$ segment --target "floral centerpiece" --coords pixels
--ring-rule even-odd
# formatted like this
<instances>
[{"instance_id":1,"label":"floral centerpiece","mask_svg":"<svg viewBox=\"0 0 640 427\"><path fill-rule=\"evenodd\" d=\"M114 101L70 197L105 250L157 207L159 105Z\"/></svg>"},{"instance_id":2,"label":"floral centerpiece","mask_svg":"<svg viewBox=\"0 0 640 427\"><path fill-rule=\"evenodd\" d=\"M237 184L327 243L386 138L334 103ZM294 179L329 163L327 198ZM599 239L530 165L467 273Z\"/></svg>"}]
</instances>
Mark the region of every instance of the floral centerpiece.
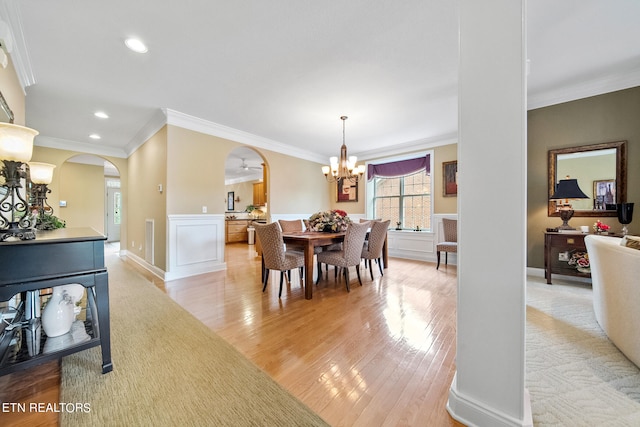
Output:
<instances>
[{"instance_id":1,"label":"floral centerpiece","mask_svg":"<svg viewBox=\"0 0 640 427\"><path fill-rule=\"evenodd\" d=\"M597 233L609 232L610 226L607 225L598 220L593 226L594 231Z\"/></svg>"},{"instance_id":2,"label":"floral centerpiece","mask_svg":"<svg viewBox=\"0 0 640 427\"><path fill-rule=\"evenodd\" d=\"M317 212L309 218L309 228L310 230L326 232L334 232L345 231L348 225L352 222L345 211L336 209L334 210Z\"/></svg>"},{"instance_id":3,"label":"floral centerpiece","mask_svg":"<svg viewBox=\"0 0 640 427\"><path fill-rule=\"evenodd\" d=\"M571 258L568 262L569 265L575 266L577 270L583 273L590 273L590 263L588 254L589 253L585 252L578 251L573 253Z\"/></svg>"}]
</instances>

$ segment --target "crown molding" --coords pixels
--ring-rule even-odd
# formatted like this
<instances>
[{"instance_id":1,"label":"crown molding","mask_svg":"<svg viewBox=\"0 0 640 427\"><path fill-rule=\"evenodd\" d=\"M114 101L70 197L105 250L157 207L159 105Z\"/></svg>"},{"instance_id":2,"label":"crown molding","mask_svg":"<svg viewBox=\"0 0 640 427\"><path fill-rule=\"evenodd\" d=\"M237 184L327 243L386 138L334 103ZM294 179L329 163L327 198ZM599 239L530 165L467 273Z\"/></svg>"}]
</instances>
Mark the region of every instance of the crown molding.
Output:
<instances>
[{"instance_id":1,"label":"crown molding","mask_svg":"<svg viewBox=\"0 0 640 427\"><path fill-rule=\"evenodd\" d=\"M132 154L154 135L167 124L167 118L163 109L158 109L149 120L135 135L125 147L126 157L128 157Z\"/></svg>"},{"instance_id":2,"label":"crown molding","mask_svg":"<svg viewBox=\"0 0 640 427\"><path fill-rule=\"evenodd\" d=\"M24 39L21 15L17 1L13 0L2 0L0 3L0 16L7 21L0 21L0 32L11 41L5 42L5 46L10 55L19 81L22 87L23 92L26 96L26 87L35 84L36 80L31 65L29 56Z\"/></svg>"},{"instance_id":3,"label":"crown molding","mask_svg":"<svg viewBox=\"0 0 640 427\"><path fill-rule=\"evenodd\" d=\"M52 137L42 136L36 136L34 143L35 146L45 147L70 151L80 154L92 154L100 156L106 156L120 158L127 158L128 156L126 152L119 148L100 146L88 143L60 139Z\"/></svg>"},{"instance_id":4,"label":"crown molding","mask_svg":"<svg viewBox=\"0 0 640 427\"><path fill-rule=\"evenodd\" d=\"M455 132L447 134L398 144L388 146L384 149L378 149L355 153L359 160L365 161L385 157L390 157L400 155L431 149L438 147L458 143L458 133Z\"/></svg>"},{"instance_id":5,"label":"crown molding","mask_svg":"<svg viewBox=\"0 0 640 427\"><path fill-rule=\"evenodd\" d=\"M640 86L640 68L633 70L626 69L617 73L613 73L590 80L585 80L555 88L528 95L527 109L530 110L549 106L586 98L603 94Z\"/></svg>"},{"instance_id":6,"label":"crown molding","mask_svg":"<svg viewBox=\"0 0 640 427\"><path fill-rule=\"evenodd\" d=\"M266 138L233 128L205 120L170 109L164 109L167 119L167 124L178 126L187 129L214 136L238 142L255 147L272 151L302 159L320 163L327 162L324 157L306 150Z\"/></svg>"}]
</instances>

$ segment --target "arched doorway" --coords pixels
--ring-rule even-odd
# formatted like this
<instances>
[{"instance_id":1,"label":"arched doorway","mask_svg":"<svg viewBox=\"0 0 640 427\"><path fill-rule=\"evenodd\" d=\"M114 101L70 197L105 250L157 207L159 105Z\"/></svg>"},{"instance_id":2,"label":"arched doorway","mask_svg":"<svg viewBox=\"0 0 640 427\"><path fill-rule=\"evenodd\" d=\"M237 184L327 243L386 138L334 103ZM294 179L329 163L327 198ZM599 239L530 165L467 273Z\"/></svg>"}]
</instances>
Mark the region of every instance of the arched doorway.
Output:
<instances>
[{"instance_id":1,"label":"arched doorway","mask_svg":"<svg viewBox=\"0 0 640 427\"><path fill-rule=\"evenodd\" d=\"M225 164L225 187L227 194L227 207L226 212L235 213L251 212L256 209L261 212L260 217L267 218L268 212L268 166L260 153L256 150L250 147L238 147L231 151L227 157Z\"/></svg>"},{"instance_id":2,"label":"arched doorway","mask_svg":"<svg viewBox=\"0 0 640 427\"><path fill-rule=\"evenodd\" d=\"M122 209L122 193L120 187L120 174L116 166L103 158L93 155L76 155L66 160L60 170L60 201L59 216L65 220L68 226L75 227L91 227L106 235L109 242L120 242L120 228Z\"/></svg>"}]
</instances>

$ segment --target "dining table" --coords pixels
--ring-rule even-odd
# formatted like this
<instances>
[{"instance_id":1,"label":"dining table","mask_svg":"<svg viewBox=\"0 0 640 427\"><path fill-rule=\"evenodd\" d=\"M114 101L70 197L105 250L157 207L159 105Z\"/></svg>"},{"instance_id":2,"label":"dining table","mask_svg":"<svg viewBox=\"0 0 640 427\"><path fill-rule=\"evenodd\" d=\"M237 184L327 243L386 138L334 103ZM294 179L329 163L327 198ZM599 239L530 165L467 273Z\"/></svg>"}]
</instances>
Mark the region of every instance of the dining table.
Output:
<instances>
[{"instance_id":1,"label":"dining table","mask_svg":"<svg viewBox=\"0 0 640 427\"><path fill-rule=\"evenodd\" d=\"M284 243L290 245L303 248L305 265L305 275L304 279L305 299L312 299L313 287L314 255L314 248L320 246L328 246L337 243L343 242L347 232L329 232L307 231L295 231L293 232L283 232L282 235ZM386 270L387 267L388 256L387 243L387 239L385 235L385 242L383 246L383 265Z\"/></svg>"}]
</instances>

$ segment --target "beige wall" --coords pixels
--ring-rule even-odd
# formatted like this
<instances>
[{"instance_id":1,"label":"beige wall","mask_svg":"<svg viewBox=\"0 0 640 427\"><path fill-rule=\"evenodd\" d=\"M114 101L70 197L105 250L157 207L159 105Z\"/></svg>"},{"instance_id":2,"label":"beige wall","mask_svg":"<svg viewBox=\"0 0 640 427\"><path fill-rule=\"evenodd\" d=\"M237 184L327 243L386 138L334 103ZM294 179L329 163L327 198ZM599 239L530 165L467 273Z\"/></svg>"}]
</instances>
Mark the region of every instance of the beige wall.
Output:
<instances>
[{"instance_id":1,"label":"beige wall","mask_svg":"<svg viewBox=\"0 0 640 427\"><path fill-rule=\"evenodd\" d=\"M234 206L234 212L243 212L247 206L253 204L253 184L260 181L257 180L243 182L227 185L225 187L225 195L229 192L234 192L234 198L237 200L239 197L239 201L235 201Z\"/></svg>"},{"instance_id":2,"label":"beige wall","mask_svg":"<svg viewBox=\"0 0 640 427\"><path fill-rule=\"evenodd\" d=\"M54 214L65 221L67 227L91 227L105 235L104 218L105 209L104 182L104 166L99 166L66 162L55 170L59 175L59 199L66 201L67 207L60 207L49 202L54 209Z\"/></svg>"},{"instance_id":3,"label":"beige wall","mask_svg":"<svg viewBox=\"0 0 640 427\"><path fill-rule=\"evenodd\" d=\"M25 120L25 95L20 84L11 59L9 57L9 65L5 68L0 67L0 90L10 108L14 114L14 123L20 125L29 125Z\"/></svg>"},{"instance_id":4,"label":"beige wall","mask_svg":"<svg viewBox=\"0 0 640 427\"><path fill-rule=\"evenodd\" d=\"M434 148L434 171L431 176L434 180L434 213L439 214L446 214L457 213L457 196L453 196L444 197L443 184L444 186L443 171L442 163L457 160L457 143Z\"/></svg>"},{"instance_id":5,"label":"beige wall","mask_svg":"<svg viewBox=\"0 0 640 427\"><path fill-rule=\"evenodd\" d=\"M543 250L544 246L543 232L548 227L555 227L561 224L560 218L547 216L547 151L552 149L623 140L628 140L627 185L627 201L636 203L636 215L629 229L632 234L640 234L640 119L640 87L638 87L533 110L528 112L528 242L527 266L540 268L544 266ZM583 225L591 226L598 218L619 231L621 226L615 217L596 218L576 217L569 222L574 228Z\"/></svg>"},{"instance_id":6,"label":"beige wall","mask_svg":"<svg viewBox=\"0 0 640 427\"><path fill-rule=\"evenodd\" d=\"M128 214L127 240L121 240L121 248L125 249L144 260L145 248L145 223L148 218L154 221L154 264L159 268L166 271L166 236L167 198L170 190L167 181L167 127L165 126L154 135L128 158L128 165L130 180L128 191L131 196ZM158 185L163 185L163 190L161 194L158 190Z\"/></svg>"},{"instance_id":7,"label":"beige wall","mask_svg":"<svg viewBox=\"0 0 640 427\"><path fill-rule=\"evenodd\" d=\"M103 168L99 167L99 179L93 169L83 170L73 167L74 163L65 163L68 159L83 153L38 146L36 145L33 152L32 161L44 162L56 165L54 171L52 183L48 186L52 191L48 196L48 202L54 209L54 214L67 222L67 227L79 227L90 226L104 234L104 173ZM122 197L122 213L121 240L126 242L126 228L128 208L128 171L126 159L106 156L101 158L107 160L116 166L120 174ZM59 208L59 200L66 200L68 204L67 208ZM95 200L90 204L85 203L87 199ZM82 206L86 206L87 212L83 212ZM90 174L85 177L84 172ZM101 201L96 201L99 196Z\"/></svg>"}]
</instances>

